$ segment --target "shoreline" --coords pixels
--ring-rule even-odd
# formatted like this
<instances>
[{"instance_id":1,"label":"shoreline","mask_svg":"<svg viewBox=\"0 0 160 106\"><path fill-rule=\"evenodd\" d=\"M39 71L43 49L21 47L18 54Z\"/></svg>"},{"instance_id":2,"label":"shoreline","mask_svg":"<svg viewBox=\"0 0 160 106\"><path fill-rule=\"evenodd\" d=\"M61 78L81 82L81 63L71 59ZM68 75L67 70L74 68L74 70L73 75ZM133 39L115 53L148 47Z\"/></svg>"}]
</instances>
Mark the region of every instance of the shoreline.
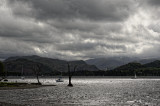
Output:
<instances>
[{"instance_id":1,"label":"shoreline","mask_svg":"<svg viewBox=\"0 0 160 106\"><path fill-rule=\"evenodd\" d=\"M135 76L73 76L73 78L132 78ZM154 79L152 78L159 79L160 79L160 76L137 76L137 78L149 78ZM50 78L51 78L55 79L59 77L60 76L42 76L44 77L39 77L39 79ZM16 78L20 79L22 79L16 76L9 76L6 78L11 79L18 79ZM25 77L26 79L29 78L37 79L33 76L27 76ZM63 76L63 78L68 78L68 76Z\"/></svg>"}]
</instances>

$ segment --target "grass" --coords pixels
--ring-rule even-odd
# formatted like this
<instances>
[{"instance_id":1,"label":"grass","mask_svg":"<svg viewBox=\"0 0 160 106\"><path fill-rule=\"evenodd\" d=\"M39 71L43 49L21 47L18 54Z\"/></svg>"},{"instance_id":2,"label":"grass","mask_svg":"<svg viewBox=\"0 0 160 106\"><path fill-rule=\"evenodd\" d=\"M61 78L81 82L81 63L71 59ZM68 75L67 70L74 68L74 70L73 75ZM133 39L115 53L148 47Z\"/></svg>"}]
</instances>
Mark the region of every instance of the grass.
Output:
<instances>
[{"instance_id":1,"label":"grass","mask_svg":"<svg viewBox=\"0 0 160 106\"><path fill-rule=\"evenodd\" d=\"M23 89L36 88L44 86L43 85L38 83L33 83L27 84L29 83L24 83L10 82L0 82L0 90L5 90L18 89Z\"/></svg>"},{"instance_id":2,"label":"grass","mask_svg":"<svg viewBox=\"0 0 160 106\"><path fill-rule=\"evenodd\" d=\"M25 83L21 83L7 82L0 82L0 87L16 87L30 85L42 85L38 83L29 83L31 84Z\"/></svg>"},{"instance_id":3,"label":"grass","mask_svg":"<svg viewBox=\"0 0 160 106\"><path fill-rule=\"evenodd\" d=\"M19 83L7 82L0 82L0 87L16 87L24 85L28 84L26 83Z\"/></svg>"}]
</instances>

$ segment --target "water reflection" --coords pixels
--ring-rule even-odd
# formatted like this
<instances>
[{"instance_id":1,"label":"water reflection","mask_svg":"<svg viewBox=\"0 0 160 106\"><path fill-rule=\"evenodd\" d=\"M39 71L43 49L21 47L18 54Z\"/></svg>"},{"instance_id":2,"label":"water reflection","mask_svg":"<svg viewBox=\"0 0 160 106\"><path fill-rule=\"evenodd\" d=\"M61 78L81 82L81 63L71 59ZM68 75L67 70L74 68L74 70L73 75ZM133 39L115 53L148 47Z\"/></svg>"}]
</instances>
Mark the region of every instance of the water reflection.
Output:
<instances>
[{"instance_id":1,"label":"water reflection","mask_svg":"<svg viewBox=\"0 0 160 106\"><path fill-rule=\"evenodd\" d=\"M55 78L41 78L40 81L44 84L53 84L57 86L50 86L38 88L30 89L5 90L1 90L0 93L0 101L4 102L8 102L18 104L26 104L36 106L34 105L40 106L61 105L114 105L122 106L127 105L142 105L142 106L146 105L151 106L155 105L156 106L160 105L160 99L159 101L160 93L160 80L158 79L117 79L95 78L73 78L72 84L73 82L74 87L67 87L68 81L67 77L66 79L65 77L64 82L58 83L56 83ZM26 82L30 83L38 81L37 80L33 78L23 80L19 79L10 79L10 81L15 82Z\"/></svg>"}]
</instances>

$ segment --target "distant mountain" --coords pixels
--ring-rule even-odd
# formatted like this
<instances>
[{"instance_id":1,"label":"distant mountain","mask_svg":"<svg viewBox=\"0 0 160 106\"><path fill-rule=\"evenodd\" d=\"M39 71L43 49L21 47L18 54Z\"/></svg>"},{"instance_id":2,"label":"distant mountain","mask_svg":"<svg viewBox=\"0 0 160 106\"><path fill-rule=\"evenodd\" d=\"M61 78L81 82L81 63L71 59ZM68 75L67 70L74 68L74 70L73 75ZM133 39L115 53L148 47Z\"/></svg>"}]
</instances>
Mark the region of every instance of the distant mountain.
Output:
<instances>
[{"instance_id":1,"label":"distant mountain","mask_svg":"<svg viewBox=\"0 0 160 106\"><path fill-rule=\"evenodd\" d=\"M145 64L141 64L136 62L132 62L118 67L113 70L119 70L117 71L123 70L121 71L130 70L143 69L149 69L153 68L156 69L156 68L160 69L160 60L155 60L155 61Z\"/></svg>"},{"instance_id":2,"label":"distant mountain","mask_svg":"<svg viewBox=\"0 0 160 106\"><path fill-rule=\"evenodd\" d=\"M90 63L100 65L106 68L110 67L110 70L112 67L112 70L104 71L99 71L99 69L94 65L89 65L84 61L81 60L77 61L68 61L43 57L37 56L33 55L35 56L23 56L11 57L7 59L4 61L3 62L5 65L7 72L8 70L8 75L22 75L22 70L24 71L24 75L34 75L34 73L32 69L34 65L41 65L41 70L42 70L40 74L47 75L60 75L62 71L63 73L63 75L67 75L68 65L69 64L72 71L76 65L77 67L77 73L76 71L75 75L91 75L95 76L100 75L100 76L104 75L111 76L133 76L135 72L136 72L138 76L160 76L160 60L149 59L145 59L148 63L145 62L144 59L130 58L126 57L122 57L118 58L119 57L114 58L100 59L95 60L97 59L88 60ZM140 63L136 62L138 61L142 63ZM113 70L113 67L117 67L115 68ZM148 62L151 61L153 62ZM104 64L99 64L102 63Z\"/></svg>"},{"instance_id":3,"label":"distant mountain","mask_svg":"<svg viewBox=\"0 0 160 106\"><path fill-rule=\"evenodd\" d=\"M138 59L134 61L140 63L142 64L146 64L157 60L160 60L160 58L146 58L142 59Z\"/></svg>"},{"instance_id":4,"label":"distant mountain","mask_svg":"<svg viewBox=\"0 0 160 106\"><path fill-rule=\"evenodd\" d=\"M72 70L74 66L77 66L77 71L82 71L86 70L91 71L97 71L99 70L96 66L92 65L85 64L87 63L81 60L79 61L68 61L70 62L66 61L57 59L54 59L43 57L32 55L34 56L24 56L18 57L20 56L15 57L11 57L5 60L4 63L7 68L8 72L21 73L22 69L23 66L24 72L26 75L30 75L33 74L32 67L36 64L41 64L42 66L42 74L50 74L48 75L54 74L60 72L67 72L68 68L67 64L69 63Z\"/></svg>"},{"instance_id":5,"label":"distant mountain","mask_svg":"<svg viewBox=\"0 0 160 106\"><path fill-rule=\"evenodd\" d=\"M24 74L22 75L33 75L34 73L34 71L32 70L34 66L39 65L37 64L41 65L41 71L42 69L41 75L42 73L45 74L49 74L52 70L51 68L44 64L42 64L39 62L37 62L23 58L16 58L15 60L13 59L5 61L4 62L6 69L8 72L9 73L13 74L13 75L15 74L20 75ZM23 73L22 71L23 69Z\"/></svg>"},{"instance_id":6,"label":"distant mountain","mask_svg":"<svg viewBox=\"0 0 160 106\"><path fill-rule=\"evenodd\" d=\"M155 60L155 61L142 65L147 68L160 68L160 60Z\"/></svg>"},{"instance_id":7,"label":"distant mountain","mask_svg":"<svg viewBox=\"0 0 160 106\"><path fill-rule=\"evenodd\" d=\"M121 71L128 70L133 70L138 69L143 67L140 63L132 62L127 64L126 64L118 67L113 70L119 70L117 71L123 70Z\"/></svg>"},{"instance_id":8,"label":"distant mountain","mask_svg":"<svg viewBox=\"0 0 160 106\"><path fill-rule=\"evenodd\" d=\"M96 65L99 69L104 70L109 69L113 69L119 66L126 64L135 60L136 59L138 58L128 57L109 57L107 58L102 58L92 59L86 60L86 64L87 63L91 65Z\"/></svg>"},{"instance_id":9,"label":"distant mountain","mask_svg":"<svg viewBox=\"0 0 160 106\"><path fill-rule=\"evenodd\" d=\"M102 58L92 59L86 60L87 65L88 64L97 66L99 69L104 70L108 69L108 70L116 68L122 65L124 65L131 62L135 62L143 64L149 63L159 59L160 61L160 58L146 58L146 59L134 57L110 57L106 58Z\"/></svg>"},{"instance_id":10,"label":"distant mountain","mask_svg":"<svg viewBox=\"0 0 160 106\"><path fill-rule=\"evenodd\" d=\"M120 76L132 76L136 73L138 76L160 76L160 61L158 60L156 60L156 61L145 64L142 64L134 62L129 63L118 67L112 70L106 72L106 75L110 75L115 76L115 75Z\"/></svg>"}]
</instances>

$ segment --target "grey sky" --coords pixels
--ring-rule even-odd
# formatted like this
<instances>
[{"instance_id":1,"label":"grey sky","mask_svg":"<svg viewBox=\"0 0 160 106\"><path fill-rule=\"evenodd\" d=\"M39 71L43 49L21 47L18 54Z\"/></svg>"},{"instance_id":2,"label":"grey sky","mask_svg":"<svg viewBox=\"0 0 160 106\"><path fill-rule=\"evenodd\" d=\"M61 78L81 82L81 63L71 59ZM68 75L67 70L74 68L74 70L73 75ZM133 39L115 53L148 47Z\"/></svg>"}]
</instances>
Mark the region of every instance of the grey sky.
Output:
<instances>
[{"instance_id":1,"label":"grey sky","mask_svg":"<svg viewBox=\"0 0 160 106\"><path fill-rule=\"evenodd\" d=\"M160 47L160 4L160 0L1 0L0 3L0 58L5 58L10 56L23 55L37 55L54 58L74 60L75 59L83 59L103 57L114 56L127 56L150 57L159 57Z\"/></svg>"}]
</instances>

